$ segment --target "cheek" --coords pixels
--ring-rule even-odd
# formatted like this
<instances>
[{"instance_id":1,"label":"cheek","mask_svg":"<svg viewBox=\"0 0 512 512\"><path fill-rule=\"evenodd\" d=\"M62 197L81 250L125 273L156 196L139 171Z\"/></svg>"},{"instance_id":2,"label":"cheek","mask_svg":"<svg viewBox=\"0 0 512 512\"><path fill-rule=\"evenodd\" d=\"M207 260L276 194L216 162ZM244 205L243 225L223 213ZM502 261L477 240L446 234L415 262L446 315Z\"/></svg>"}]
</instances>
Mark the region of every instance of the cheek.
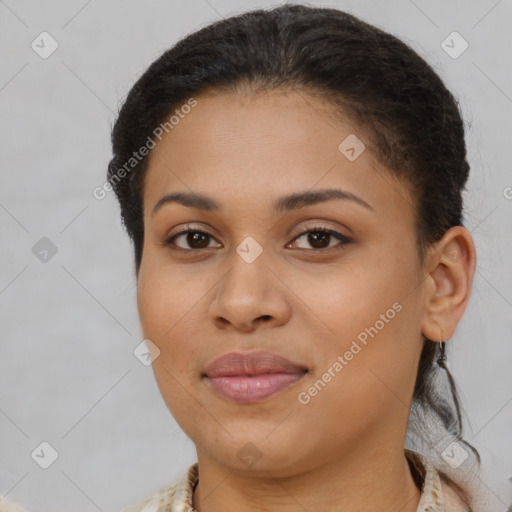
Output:
<instances>
[{"instance_id":1,"label":"cheek","mask_svg":"<svg viewBox=\"0 0 512 512\"><path fill-rule=\"evenodd\" d=\"M415 294L410 294L419 276L414 276L414 265L401 263L390 253L389 257L382 253L379 262L359 261L349 268L344 266L338 273L333 273L309 296L308 305L322 321L319 325L327 326L321 331L327 334L316 341L319 357L309 386L319 380L329 382L324 389L321 381L317 387L322 389L318 406L323 401L330 402L338 414L343 412L336 407L358 410L368 409L390 400L407 402L411 383L414 378L415 362L418 357L420 322ZM297 295L305 297L306 287ZM307 391L307 385L301 389Z\"/></svg>"},{"instance_id":2,"label":"cheek","mask_svg":"<svg viewBox=\"0 0 512 512\"><path fill-rule=\"evenodd\" d=\"M154 375L161 394L170 412L185 431L191 430L189 423L190 417L191 395L189 390L193 389L200 377L201 344L199 343L201 334L197 330L198 322L193 319L198 314L197 309L201 307L198 297L198 287L190 283L190 279L180 283L180 279L173 274L168 276L164 271L141 266L137 296L137 302L140 321L144 337L150 339L160 350L159 356L152 364Z\"/></svg>"},{"instance_id":3,"label":"cheek","mask_svg":"<svg viewBox=\"0 0 512 512\"><path fill-rule=\"evenodd\" d=\"M351 442L366 431L382 428L384 424L397 426L393 418L402 418L406 413L414 380L414 372L416 352L414 343L410 343L407 350L401 350L397 345L398 337L407 325L403 308L386 324L371 312L360 313L356 319L348 309L346 314L339 314L334 329L341 334L332 343L324 343L324 354L311 377L298 391L297 399L301 408L296 416L297 423L314 421L316 427L321 429L327 439L333 440L341 446ZM369 305L376 312L380 312L382 308ZM350 331L356 334L344 336Z\"/></svg>"},{"instance_id":4,"label":"cheek","mask_svg":"<svg viewBox=\"0 0 512 512\"><path fill-rule=\"evenodd\" d=\"M145 250L140 270L137 293L137 302L141 323L147 334L152 333L161 339L186 313L188 303L193 299L195 284L188 278L184 278L182 274L163 260L163 258L149 247Z\"/></svg>"},{"instance_id":5,"label":"cheek","mask_svg":"<svg viewBox=\"0 0 512 512\"><path fill-rule=\"evenodd\" d=\"M200 308L205 306L201 303L200 289L189 279L180 278L176 272L163 271L162 267L156 266L151 267L142 263L141 268L137 293L137 303L140 321L144 337L151 339L161 351L159 361L179 374L187 359L194 362L196 353L199 349L193 341L198 339L197 328L198 323L192 321Z\"/></svg>"},{"instance_id":6,"label":"cheek","mask_svg":"<svg viewBox=\"0 0 512 512\"><path fill-rule=\"evenodd\" d=\"M294 290L315 315L316 322L326 334L326 349L335 345L341 350L347 342L353 339L376 323L379 331L390 331L389 326L397 315L393 305L405 297L407 288L401 280L398 271L382 258L378 264L366 261L362 257L355 261L349 261L322 275L317 275L299 279L293 284ZM380 315L384 315L385 325Z\"/></svg>"}]
</instances>

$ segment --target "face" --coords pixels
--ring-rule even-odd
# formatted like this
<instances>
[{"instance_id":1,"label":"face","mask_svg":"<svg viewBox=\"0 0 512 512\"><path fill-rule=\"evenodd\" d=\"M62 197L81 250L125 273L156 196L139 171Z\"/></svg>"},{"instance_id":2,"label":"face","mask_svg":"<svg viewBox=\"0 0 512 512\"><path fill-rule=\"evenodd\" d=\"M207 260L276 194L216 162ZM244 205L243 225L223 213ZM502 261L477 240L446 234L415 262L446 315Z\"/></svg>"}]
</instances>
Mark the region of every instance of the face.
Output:
<instances>
[{"instance_id":1,"label":"face","mask_svg":"<svg viewBox=\"0 0 512 512\"><path fill-rule=\"evenodd\" d=\"M249 458L258 459L255 469L285 476L330 463L365 446L381 442L403 444L417 365L421 351L422 273L415 241L414 201L408 189L371 156L368 142L362 152L365 135L347 119L334 121L330 105L301 92L274 92L250 96L228 92L197 96L197 104L163 137L151 154L144 187L144 249L138 280L138 307L144 337L150 339L161 352L152 365L162 396L179 425L195 444L199 455L226 467L250 471ZM233 358L211 368L217 357L234 353ZM185 199L190 193L208 199L202 202ZM183 194L180 199L159 201L168 194Z\"/></svg>"}]
</instances>

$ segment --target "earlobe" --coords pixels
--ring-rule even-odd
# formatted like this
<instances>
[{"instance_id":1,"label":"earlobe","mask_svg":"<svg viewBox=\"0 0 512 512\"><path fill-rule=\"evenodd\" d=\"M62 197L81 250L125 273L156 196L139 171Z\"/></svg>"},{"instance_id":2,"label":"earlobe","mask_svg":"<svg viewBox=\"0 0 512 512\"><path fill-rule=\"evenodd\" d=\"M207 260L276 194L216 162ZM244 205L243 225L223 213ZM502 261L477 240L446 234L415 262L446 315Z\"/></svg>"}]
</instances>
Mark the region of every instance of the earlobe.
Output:
<instances>
[{"instance_id":1,"label":"earlobe","mask_svg":"<svg viewBox=\"0 0 512 512\"><path fill-rule=\"evenodd\" d=\"M432 340L439 341L445 341L452 337L457 325L465 310L470 296L475 267L476 256L473 240L468 230L461 226L456 226L449 229L442 238L430 248L426 259L425 268L428 275L425 281L425 291L424 318L422 328L423 335Z\"/></svg>"}]
</instances>

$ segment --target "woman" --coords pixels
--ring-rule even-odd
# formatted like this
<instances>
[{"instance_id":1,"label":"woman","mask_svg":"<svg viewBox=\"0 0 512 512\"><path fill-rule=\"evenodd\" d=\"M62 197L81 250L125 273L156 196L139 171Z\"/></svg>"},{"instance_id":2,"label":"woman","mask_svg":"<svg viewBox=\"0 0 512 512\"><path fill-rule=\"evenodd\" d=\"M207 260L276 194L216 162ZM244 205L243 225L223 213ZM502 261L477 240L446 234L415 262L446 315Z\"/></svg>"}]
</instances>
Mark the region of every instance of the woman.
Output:
<instances>
[{"instance_id":1,"label":"woman","mask_svg":"<svg viewBox=\"0 0 512 512\"><path fill-rule=\"evenodd\" d=\"M397 38L339 10L286 4L271 10L257 10L217 22L185 37L153 63L129 92L112 132L113 154L107 175L120 203L123 222L134 244L138 310L158 386L171 413L196 446L197 464L185 469L180 480L129 509L133 511L321 510L326 511L477 511L473 467L481 461L477 450L464 441L457 390L446 365L445 344L452 336L469 300L475 265L475 250L471 234L462 226L462 193L468 176L463 124L455 99L427 63ZM431 455L404 447L407 434L433 445Z\"/></svg>"}]
</instances>

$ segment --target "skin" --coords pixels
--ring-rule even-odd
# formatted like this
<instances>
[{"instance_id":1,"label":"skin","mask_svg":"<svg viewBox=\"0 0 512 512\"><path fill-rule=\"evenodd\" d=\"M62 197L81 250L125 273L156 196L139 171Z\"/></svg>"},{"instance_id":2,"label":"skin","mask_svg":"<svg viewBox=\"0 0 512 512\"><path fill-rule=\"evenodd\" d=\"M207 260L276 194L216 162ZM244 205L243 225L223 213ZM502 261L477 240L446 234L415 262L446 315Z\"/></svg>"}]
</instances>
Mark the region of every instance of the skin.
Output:
<instances>
[{"instance_id":1,"label":"skin","mask_svg":"<svg viewBox=\"0 0 512 512\"><path fill-rule=\"evenodd\" d=\"M158 386L171 413L196 446L200 477L192 505L199 512L280 510L286 512L310 510L364 512L389 510L415 512L420 498L403 451L417 366L423 343L421 333L435 341L450 339L469 299L475 263L473 239L464 227L451 228L427 253L421 264L415 238L415 203L407 183L399 181L373 157L364 132L347 119L333 120L330 104L295 90L253 94L213 93L197 96L198 103L152 151L144 185L144 249L138 280L137 302L143 334L162 351L152 365ZM224 353L254 349L269 350L309 368L301 382L257 404L234 404L214 394L201 377L208 363ZM298 394L309 389L347 351L358 334L371 326L397 302L403 307L308 404L299 403ZM335 199L284 212L274 213L271 201L290 193L330 188L343 189L363 199L371 209L347 199ZM214 213L170 202L151 214L160 197L172 192L199 193L213 198L222 207ZM337 148L348 134L356 134L368 148L354 161L349 161ZM351 244L327 235L323 245L314 245L306 232L319 224L349 237ZM191 247L185 234L167 246L164 242L188 224L211 234ZM251 264L238 255L235 249L250 235L264 250ZM261 457L251 468L236 455L250 441Z\"/></svg>"}]
</instances>

